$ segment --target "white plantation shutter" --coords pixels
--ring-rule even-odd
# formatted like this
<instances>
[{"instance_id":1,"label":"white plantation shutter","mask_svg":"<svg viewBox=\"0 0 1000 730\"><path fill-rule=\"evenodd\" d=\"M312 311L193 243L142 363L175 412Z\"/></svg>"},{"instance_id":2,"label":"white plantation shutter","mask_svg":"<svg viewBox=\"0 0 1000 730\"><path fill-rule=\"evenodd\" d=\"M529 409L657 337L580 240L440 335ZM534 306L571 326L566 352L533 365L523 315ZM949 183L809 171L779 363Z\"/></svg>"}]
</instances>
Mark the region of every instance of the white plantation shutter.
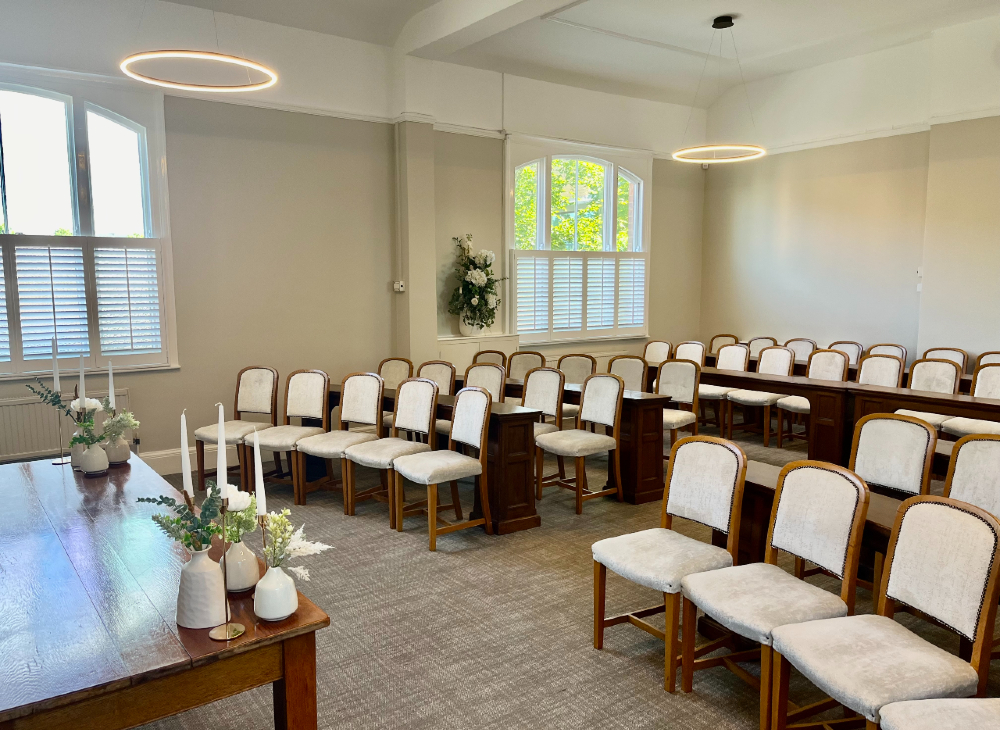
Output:
<instances>
[{"instance_id":1,"label":"white plantation shutter","mask_svg":"<svg viewBox=\"0 0 1000 730\"><path fill-rule=\"evenodd\" d=\"M159 352L161 348L159 293L157 275L157 250L150 248L107 248L97 247L94 252L100 349L102 355L126 355L147 352Z\"/></svg>"},{"instance_id":2,"label":"white plantation shutter","mask_svg":"<svg viewBox=\"0 0 1000 730\"><path fill-rule=\"evenodd\" d=\"M579 331L582 327L583 297L583 257L558 257L553 260L552 291L552 318L554 331Z\"/></svg>"},{"instance_id":3,"label":"white plantation shutter","mask_svg":"<svg viewBox=\"0 0 1000 730\"><path fill-rule=\"evenodd\" d=\"M518 333L532 333L547 332L549 328L549 262L547 258L528 255L516 256L515 272L516 294L516 324Z\"/></svg>"},{"instance_id":4,"label":"white plantation shutter","mask_svg":"<svg viewBox=\"0 0 1000 730\"><path fill-rule=\"evenodd\" d=\"M619 328L643 327L645 318L645 258L620 258L619 263L618 319L617 324Z\"/></svg>"},{"instance_id":5,"label":"white plantation shutter","mask_svg":"<svg viewBox=\"0 0 1000 730\"><path fill-rule=\"evenodd\" d=\"M615 259L611 257L594 257L587 260L587 330L609 329L614 327L615 287Z\"/></svg>"},{"instance_id":6,"label":"white plantation shutter","mask_svg":"<svg viewBox=\"0 0 1000 730\"><path fill-rule=\"evenodd\" d=\"M37 247L15 246L15 262L21 330L22 360L33 360L51 357L51 339L57 335L60 354L90 355L83 248L57 247Z\"/></svg>"},{"instance_id":7,"label":"white plantation shutter","mask_svg":"<svg viewBox=\"0 0 1000 730\"><path fill-rule=\"evenodd\" d=\"M0 362L10 362L10 348L8 318L6 302L6 288L3 255L2 249L0 252Z\"/></svg>"}]
</instances>

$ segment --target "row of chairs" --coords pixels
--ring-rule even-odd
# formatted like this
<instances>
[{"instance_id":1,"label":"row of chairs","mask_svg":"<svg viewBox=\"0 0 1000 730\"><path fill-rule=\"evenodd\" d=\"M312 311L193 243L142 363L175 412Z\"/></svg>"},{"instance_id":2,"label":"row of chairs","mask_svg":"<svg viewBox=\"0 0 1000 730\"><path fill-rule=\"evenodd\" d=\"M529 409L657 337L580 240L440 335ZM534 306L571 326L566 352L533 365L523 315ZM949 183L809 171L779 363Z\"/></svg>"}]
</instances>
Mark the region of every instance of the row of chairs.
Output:
<instances>
[{"instance_id":1,"label":"row of chairs","mask_svg":"<svg viewBox=\"0 0 1000 730\"><path fill-rule=\"evenodd\" d=\"M790 462L779 475L763 563L737 565L742 495L747 459L736 443L703 435L684 439L673 445L659 527L594 543L594 647L603 649L605 628L628 622L665 641L664 689L674 691L679 668L685 693L693 690L693 672L723 666L760 690L760 728L777 730L840 705L870 728L913 728L976 727L975 723L941 723L941 710L930 704L923 710L894 703L948 697L984 696L994 642L994 622L1000 585L1000 436L968 436L957 443L942 498L928 495L935 431L919 420L887 413L863 418L857 426L849 469L818 461ZM856 578L870 490L908 497L899 508L880 576L869 583ZM610 618L605 615L607 570L663 594L662 604ZM894 613L905 611L923 617L958 635L965 643L959 657L946 652L893 621ZM800 708L788 701L789 670L792 665L830 697ZM696 521L728 536L725 549L690 538L672 530L674 517ZM723 636L696 647L696 620L701 611L727 630ZM856 586L871 587L876 615L854 616ZM832 593L804 580L820 572L839 581L839 593ZM961 703L948 711L974 718L983 708ZM794 575L776 567L781 551L794 558ZM663 631L644 619L658 612L667 614ZM759 680L739 665L749 661L761 662ZM761 644L759 649L742 650L740 637Z\"/></svg>"}]
</instances>

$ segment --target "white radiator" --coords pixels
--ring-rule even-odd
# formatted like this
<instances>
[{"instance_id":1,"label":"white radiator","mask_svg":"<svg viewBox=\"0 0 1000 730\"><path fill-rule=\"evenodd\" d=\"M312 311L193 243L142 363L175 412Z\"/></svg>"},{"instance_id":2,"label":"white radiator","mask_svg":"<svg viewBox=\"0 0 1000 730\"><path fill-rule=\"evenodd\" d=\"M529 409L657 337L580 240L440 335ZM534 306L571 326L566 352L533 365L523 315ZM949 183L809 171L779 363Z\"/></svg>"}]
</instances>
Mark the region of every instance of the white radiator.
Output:
<instances>
[{"instance_id":1,"label":"white radiator","mask_svg":"<svg viewBox=\"0 0 1000 730\"><path fill-rule=\"evenodd\" d=\"M28 393L23 397L0 399L0 463L38 458L58 454L60 450L58 424L59 412L51 406L43 403L34 394ZM119 411L129 409L129 392L127 388L115 388L116 404ZM76 427L71 418L63 416L63 444L68 453L68 445ZM91 392L88 388L88 396L102 401L108 391ZM96 418L98 430L104 419L103 413ZM72 393L66 393L64 397L69 398Z\"/></svg>"}]
</instances>

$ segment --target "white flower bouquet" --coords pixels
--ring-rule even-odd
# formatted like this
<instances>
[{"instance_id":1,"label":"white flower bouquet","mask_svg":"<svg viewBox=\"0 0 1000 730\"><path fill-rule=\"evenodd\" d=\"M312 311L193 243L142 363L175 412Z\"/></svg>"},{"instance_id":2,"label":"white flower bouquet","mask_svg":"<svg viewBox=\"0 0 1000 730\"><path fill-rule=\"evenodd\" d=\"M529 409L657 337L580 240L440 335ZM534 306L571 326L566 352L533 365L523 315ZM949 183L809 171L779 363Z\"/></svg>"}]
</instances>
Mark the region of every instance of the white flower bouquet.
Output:
<instances>
[{"instance_id":1,"label":"white flower bouquet","mask_svg":"<svg viewBox=\"0 0 1000 730\"><path fill-rule=\"evenodd\" d=\"M268 540L264 550L265 562L269 568L283 567L284 562L292 558L311 556L331 548L331 546L318 542L306 541L304 534L304 525L296 530L288 518L290 512L287 508L278 513L271 512L267 519L267 534ZM310 579L308 569L300 566L288 567L289 572L306 582Z\"/></svg>"},{"instance_id":2,"label":"white flower bouquet","mask_svg":"<svg viewBox=\"0 0 1000 730\"><path fill-rule=\"evenodd\" d=\"M449 313L457 315L468 326L486 329L494 323L501 300L499 294L499 283L504 278L496 276L492 269L495 258L494 252L487 250L480 250L477 254L472 254L472 234L453 238L458 249L455 273L459 283L451 296L448 309Z\"/></svg>"}]
</instances>

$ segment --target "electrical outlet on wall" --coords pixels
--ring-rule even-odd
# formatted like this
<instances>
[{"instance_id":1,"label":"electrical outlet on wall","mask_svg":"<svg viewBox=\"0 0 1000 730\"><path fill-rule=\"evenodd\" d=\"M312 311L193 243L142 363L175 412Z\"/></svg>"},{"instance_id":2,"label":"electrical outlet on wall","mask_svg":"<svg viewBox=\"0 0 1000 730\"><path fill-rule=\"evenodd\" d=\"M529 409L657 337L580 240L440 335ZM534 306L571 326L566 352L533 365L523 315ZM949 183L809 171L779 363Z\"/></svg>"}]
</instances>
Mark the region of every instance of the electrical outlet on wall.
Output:
<instances>
[{"instance_id":1,"label":"electrical outlet on wall","mask_svg":"<svg viewBox=\"0 0 1000 730\"><path fill-rule=\"evenodd\" d=\"M393 281L393 288L395 292L405 292L405 281Z\"/></svg>"}]
</instances>

